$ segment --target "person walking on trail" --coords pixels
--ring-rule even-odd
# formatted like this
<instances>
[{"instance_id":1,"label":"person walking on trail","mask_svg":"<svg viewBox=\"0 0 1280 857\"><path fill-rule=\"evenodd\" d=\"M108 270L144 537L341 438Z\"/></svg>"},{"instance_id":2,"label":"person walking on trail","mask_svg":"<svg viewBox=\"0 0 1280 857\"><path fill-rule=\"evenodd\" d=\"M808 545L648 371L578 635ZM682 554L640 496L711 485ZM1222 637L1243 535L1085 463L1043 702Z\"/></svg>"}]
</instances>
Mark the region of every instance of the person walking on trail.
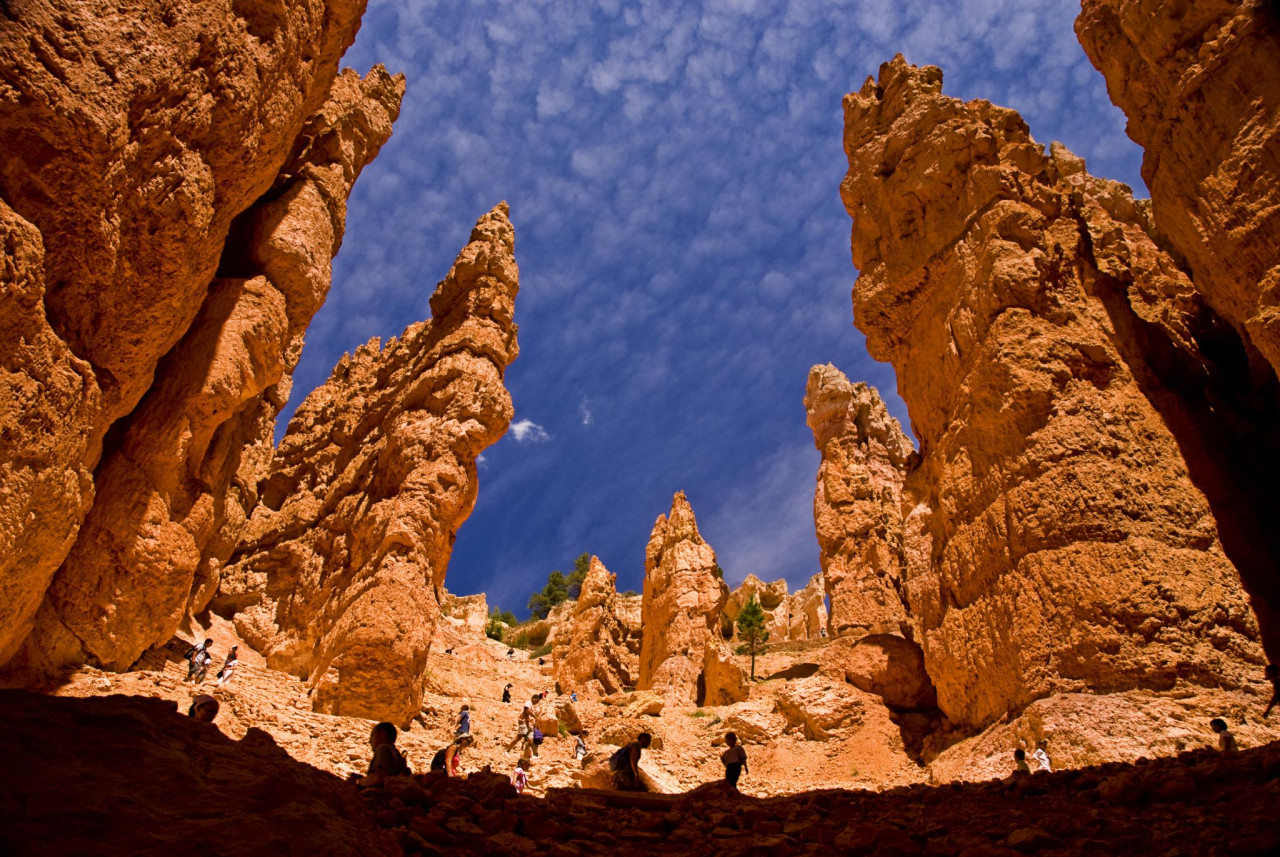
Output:
<instances>
[{"instance_id":1,"label":"person walking on trail","mask_svg":"<svg viewBox=\"0 0 1280 857\"><path fill-rule=\"evenodd\" d=\"M1233 734L1229 731L1227 723L1222 718L1215 718L1210 721L1210 727L1218 736L1218 750L1225 753L1235 752L1239 749L1238 744Z\"/></svg>"},{"instance_id":2,"label":"person walking on trail","mask_svg":"<svg viewBox=\"0 0 1280 857\"><path fill-rule=\"evenodd\" d=\"M646 791L639 770L639 765L643 751L651 746L652 736L647 732L643 732L632 742L616 751L611 758L610 766L614 773L614 787L622 791Z\"/></svg>"},{"instance_id":3,"label":"person walking on trail","mask_svg":"<svg viewBox=\"0 0 1280 857\"><path fill-rule=\"evenodd\" d=\"M528 783L527 771L531 764L531 760L523 759L518 760L511 781L518 795L523 793Z\"/></svg>"},{"instance_id":4,"label":"person walking on trail","mask_svg":"<svg viewBox=\"0 0 1280 857\"><path fill-rule=\"evenodd\" d=\"M469 735L471 729L470 722L470 714L469 705L463 705L461 708L456 729L455 730L455 736Z\"/></svg>"},{"instance_id":5,"label":"person walking on trail","mask_svg":"<svg viewBox=\"0 0 1280 857\"><path fill-rule=\"evenodd\" d=\"M528 757L536 755L537 749L533 742L533 735L535 720L533 707L539 700L539 694L533 694L529 700L525 702L518 720L516 737L507 746L505 750L509 751L518 744L523 743L522 756Z\"/></svg>"},{"instance_id":6,"label":"person walking on trail","mask_svg":"<svg viewBox=\"0 0 1280 857\"><path fill-rule=\"evenodd\" d=\"M503 690L501 701L504 703L510 703L511 699L511 692L513 685L508 683Z\"/></svg>"},{"instance_id":7,"label":"person walking on trail","mask_svg":"<svg viewBox=\"0 0 1280 857\"><path fill-rule=\"evenodd\" d=\"M213 644L212 639L205 639L203 643L192 647L187 651L185 656L189 662L188 673L184 681L194 681L201 684L204 680L208 665L212 659L210 649Z\"/></svg>"},{"instance_id":8,"label":"person walking on trail","mask_svg":"<svg viewBox=\"0 0 1280 857\"><path fill-rule=\"evenodd\" d=\"M455 777L460 776L460 764L463 750L473 745L475 739L469 734L463 734L456 737L454 741L447 747L437 751L432 760L431 771L442 771L449 777Z\"/></svg>"},{"instance_id":9,"label":"person walking on trail","mask_svg":"<svg viewBox=\"0 0 1280 857\"><path fill-rule=\"evenodd\" d=\"M217 674L218 685L221 687L229 683L238 664L237 651L239 646L232 646L221 668Z\"/></svg>"},{"instance_id":10,"label":"person walking on trail","mask_svg":"<svg viewBox=\"0 0 1280 857\"><path fill-rule=\"evenodd\" d=\"M1038 771L1052 772L1049 758L1046 751L1048 741L1042 740L1037 743L1037 749L1033 752L1033 757L1037 762L1039 766Z\"/></svg>"},{"instance_id":11,"label":"person walking on trail","mask_svg":"<svg viewBox=\"0 0 1280 857\"><path fill-rule=\"evenodd\" d=\"M725 736L725 742L728 747L721 756L721 760L725 767L725 780L729 786L736 790L740 777L747 768L747 755L744 747L739 744L737 734L729 731Z\"/></svg>"},{"instance_id":12,"label":"person walking on trail","mask_svg":"<svg viewBox=\"0 0 1280 857\"><path fill-rule=\"evenodd\" d=\"M405 776L410 773L409 767L403 756L396 747L397 731L393 723L383 721L373 727L369 740L373 753L367 774L361 778L357 778L357 786L361 788L380 787L387 777Z\"/></svg>"},{"instance_id":13,"label":"person walking on trail","mask_svg":"<svg viewBox=\"0 0 1280 857\"><path fill-rule=\"evenodd\" d=\"M1263 714L1264 719L1268 717L1274 707L1280 704L1280 667L1273 663L1266 665L1264 672L1265 678L1272 684L1273 690L1272 696Z\"/></svg>"},{"instance_id":14,"label":"person walking on trail","mask_svg":"<svg viewBox=\"0 0 1280 857\"><path fill-rule=\"evenodd\" d=\"M576 737L574 752L575 759L581 761L587 754L587 748L585 742L585 736L587 732L584 728Z\"/></svg>"},{"instance_id":15,"label":"person walking on trail","mask_svg":"<svg viewBox=\"0 0 1280 857\"><path fill-rule=\"evenodd\" d=\"M207 694L200 694L194 698L187 715L199 722L213 723L220 709L220 704L214 697Z\"/></svg>"},{"instance_id":16,"label":"person walking on trail","mask_svg":"<svg viewBox=\"0 0 1280 857\"><path fill-rule=\"evenodd\" d=\"M1031 772L1028 764L1026 760L1026 751L1020 747L1014 750L1015 770L1015 774L1030 774Z\"/></svg>"}]
</instances>

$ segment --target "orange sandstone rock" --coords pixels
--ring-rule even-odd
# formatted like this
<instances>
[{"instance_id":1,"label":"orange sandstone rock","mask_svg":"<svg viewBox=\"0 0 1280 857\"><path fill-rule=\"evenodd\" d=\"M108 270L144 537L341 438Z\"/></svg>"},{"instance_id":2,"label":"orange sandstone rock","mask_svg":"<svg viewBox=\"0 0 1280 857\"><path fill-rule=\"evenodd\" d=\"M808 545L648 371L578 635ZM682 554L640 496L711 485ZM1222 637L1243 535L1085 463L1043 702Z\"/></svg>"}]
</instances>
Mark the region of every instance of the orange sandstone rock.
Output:
<instances>
[{"instance_id":1,"label":"orange sandstone rock","mask_svg":"<svg viewBox=\"0 0 1280 857\"><path fill-rule=\"evenodd\" d=\"M915 450L897 422L888 412L877 390L862 383L851 383L843 373L830 364L811 369L805 399L808 423L822 457L814 503L815 522L826 589L831 603L829 623L832 635L898 632L905 621L902 485Z\"/></svg>"},{"instance_id":2,"label":"orange sandstone rock","mask_svg":"<svg viewBox=\"0 0 1280 857\"><path fill-rule=\"evenodd\" d=\"M904 483L905 594L941 710L955 723L981 727L1050 693L1168 688L1177 684L1240 687L1262 660L1256 623L1236 570L1224 554L1210 507L1191 481L1177 443L1146 390L1156 390L1158 376L1128 333L1140 318L1146 338L1190 361L1196 357L1192 331L1198 303L1189 281L1156 243L1146 210L1121 185L1089 177L1082 162L1058 145L1046 155L1016 113L978 100L967 104L941 94L941 70L911 67L899 56L845 101L845 147L850 166L841 193L854 222L851 248L861 274L854 291L855 319L874 357L893 362L922 452Z\"/></svg>"},{"instance_id":3,"label":"orange sandstone rock","mask_svg":"<svg viewBox=\"0 0 1280 857\"><path fill-rule=\"evenodd\" d=\"M728 587L713 573L717 565L714 550L702 539L692 510L683 492L675 494L669 516L658 516L646 550L646 572L643 595L643 634L637 689L658 691L672 704L703 704L706 695L704 652L709 643L721 639L722 613L728 598Z\"/></svg>"},{"instance_id":4,"label":"orange sandstone rock","mask_svg":"<svg viewBox=\"0 0 1280 857\"><path fill-rule=\"evenodd\" d=\"M725 639L738 640L736 620L742 609L754 594L766 615L766 627L773 643L789 640L790 619L789 610L790 604L786 579L782 579L766 584L753 574L749 574L737 588L730 591L722 616L722 632Z\"/></svg>"},{"instance_id":5,"label":"orange sandstone rock","mask_svg":"<svg viewBox=\"0 0 1280 857\"><path fill-rule=\"evenodd\" d=\"M625 646L627 633L616 613L616 576L608 571L601 561L593 556L566 629L556 637L561 641L553 649L554 675L563 692L588 691L600 695L612 694L635 684L638 667L636 656Z\"/></svg>"},{"instance_id":6,"label":"orange sandstone rock","mask_svg":"<svg viewBox=\"0 0 1280 857\"><path fill-rule=\"evenodd\" d=\"M327 383L313 392L297 411L277 452L237 556L224 572L214 609L235 612L238 632L265 655L269 665L307 678L315 710L406 723L419 709L430 642L441 614L438 600L456 531L473 508L477 491L476 457L504 433L513 411L503 380L504 368L518 354L513 312L518 283L513 234L505 202L479 219L465 248L431 298L432 317L382 345L376 338L339 362Z\"/></svg>"},{"instance_id":7,"label":"orange sandstone rock","mask_svg":"<svg viewBox=\"0 0 1280 857\"><path fill-rule=\"evenodd\" d=\"M820 573L813 576L804 588L790 596L788 608L789 620L788 639L795 641L819 639L828 625L828 613L825 601L825 586L824 575Z\"/></svg>"}]
</instances>

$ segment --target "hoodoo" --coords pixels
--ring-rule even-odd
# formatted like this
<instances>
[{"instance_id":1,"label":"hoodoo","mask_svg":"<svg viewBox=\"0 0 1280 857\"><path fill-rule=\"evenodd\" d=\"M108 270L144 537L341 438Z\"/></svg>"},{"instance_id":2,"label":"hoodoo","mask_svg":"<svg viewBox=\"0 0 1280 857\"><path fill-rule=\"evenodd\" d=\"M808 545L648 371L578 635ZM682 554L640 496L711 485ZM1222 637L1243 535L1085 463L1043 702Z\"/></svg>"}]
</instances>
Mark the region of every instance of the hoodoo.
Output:
<instances>
[{"instance_id":1,"label":"hoodoo","mask_svg":"<svg viewBox=\"0 0 1280 857\"><path fill-rule=\"evenodd\" d=\"M224 571L214 610L235 613L236 629L266 656L269 665L307 678L315 710L405 723L419 710L430 643L441 614L438 598L457 529L471 512L477 496L476 457L504 434L513 412L502 376L518 352L513 312L518 283L513 231L505 202L478 220L468 243L430 299L431 320L413 325L383 346L376 338L341 360L326 384L312 392L296 412L273 460L238 553Z\"/></svg>"}]
</instances>

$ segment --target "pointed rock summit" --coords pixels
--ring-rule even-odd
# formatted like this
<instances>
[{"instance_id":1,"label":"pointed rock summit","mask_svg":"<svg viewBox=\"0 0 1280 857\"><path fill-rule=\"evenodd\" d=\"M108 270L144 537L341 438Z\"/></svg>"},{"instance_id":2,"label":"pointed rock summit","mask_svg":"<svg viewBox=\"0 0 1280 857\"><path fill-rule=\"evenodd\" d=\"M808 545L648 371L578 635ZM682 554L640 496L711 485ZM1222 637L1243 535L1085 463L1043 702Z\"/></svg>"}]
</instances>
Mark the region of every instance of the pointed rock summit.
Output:
<instances>
[{"instance_id":1,"label":"pointed rock summit","mask_svg":"<svg viewBox=\"0 0 1280 857\"><path fill-rule=\"evenodd\" d=\"M830 599L829 626L833 636L860 633L898 633L905 622L902 487L915 450L896 419L889 414L877 390L861 382L853 383L831 364L811 368L805 396L808 423L822 457L815 491L814 514L826 592Z\"/></svg>"},{"instance_id":2,"label":"pointed rock summit","mask_svg":"<svg viewBox=\"0 0 1280 857\"><path fill-rule=\"evenodd\" d=\"M600 560L593 556L573 612L567 621L567 628L556 635L562 642L553 649L554 675L563 692L588 692L603 696L635 685L638 668L637 658L627 647L628 630L619 618L617 610L616 576L608 571Z\"/></svg>"},{"instance_id":3,"label":"pointed rock summit","mask_svg":"<svg viewBox=\"0 0 1280 857\"><path fill-rule=\"evenodd\" d=\"M658 691L673 704L721 704L724 697L744 697L746 685L730 690L724 688L730 674L735 678L742 673L718 649L723 648L722 614L730 592L719 574L714 550L701 538L692 509L683 492L676 493L668 516L658 516L647 547L642 609L643 634L637 689ZM708 665L717 684L708 685Z\"/></svg>"},{"instance_id":4,"label":"pointed rock summit","mask_svg":"<svg viewBox=\"0 0 1280 857\"><path fill-rule=\"evenodd\" d=\"M268 665L307 678L316 711L404 723L419 710L430 640L441 615L439 600L456 531L474 507L477 491L476 456L503 435L514 411L502 375L518 352L513 312L518 283L513 231L505 202L478 220L469 242L431 298L432 317L382 346L376 338L340 360L327 383L315 390L298 409L276 453L240 549L223 573L215 609L234 612L237 631L266 656Z\"/></svg>"}]
</instances>

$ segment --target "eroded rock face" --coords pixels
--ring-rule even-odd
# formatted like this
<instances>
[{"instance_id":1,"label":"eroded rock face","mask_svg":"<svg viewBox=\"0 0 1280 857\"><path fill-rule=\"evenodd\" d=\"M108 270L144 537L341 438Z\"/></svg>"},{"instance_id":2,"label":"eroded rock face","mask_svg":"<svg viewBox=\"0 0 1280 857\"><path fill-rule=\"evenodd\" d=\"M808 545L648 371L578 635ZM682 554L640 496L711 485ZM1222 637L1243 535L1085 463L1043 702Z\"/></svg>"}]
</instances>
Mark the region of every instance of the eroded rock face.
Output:
<instances>
[{"instance_id":1,"label":"eroded rock face","mask_svg":"<svg viewBox=\"0 0 1280 857\"><path fill-rule=\"evenodd\" d=\"M442 588L455 532L473 508L477 490L476 457L504 433L513 411L503 380L504 369L517 353L513 308L518 286L513 234L505 202L478 220L470 240L431 298L432 320L413 325L382 347L376 338L339 362L328 382L313 392L298 409L277 452L239 552L224 572L214 609L234 612L237 631L266 656L269 665L307 678L315 710L405 723L418 709L431 636L441 614L436 592Z\"/></svg>"},{"instance_id":2,"label":"eroded rock face","mask_svg":"<svg viewBox=\"0 0 1280 857\"><path fill-rule=\"evenodd\" d=\"M711 642L704 649L702 676L703 696L700 704L710 706L723 706L746 701L750 692L747 673L734 662L731 650L723 642Z\"/></svg>"},{"instance_id":3,"label":"eroded rock face","mask_svg":"<svg viewBox=\"0 0 1280 857\"><path fill-rule=\"evenodd\" d=\"M360 172L388 138L404 92L404 77L391 78L379 65L363 79L349 69L335 80L328 101L309 119L295 145L297 152L281 171L271 192L241 216L224 253L223 272L240 276L219 276L187 334L161 362L156 381L132 415L119 443L106 450L95 475L98 497L50 590L29 646L58 667L90 660L112 669L126 669L146 648L168 641L189 609L198 613L214 595L221 567L239 540L272 448L275 417L284 404L308 324L325 299L330 283L330 261L341 245L347 196Z\"/></svg>"},{"instance_id":4,"label":"eroded rock face","mask_svg":"<svg viewBox=\"0 0 1280 857\"><path fill-rule=\"evenodd\" d=\"M465 636L480 639L484 637L489 615L486 594L482 593L468 596L455 596L442 588L440 592L440 605L443 616L450 620Z\"/></svg>"},{"instance_id":5,"label":"eroded rock face","mask_svg":"<svg viewBox=\"0 0 1280 857\"><path fill-rule=\"evenodd\" d=\"M805 398L807 421L822 457L814 500L815 522L827 595L831 603L829 624L832 635L897 632L905 621L902 486L915 451L897 421L889 414L877 390L863 383L851 383L843 373L830 364L811 368Z\"/></svg>"},{"instance_id":6,"label":"eroded rock face","mask_svg":"<svg viewBox=\"0 0 1280 857\"><path fill-rule=\"evenodd\" d=\"M850 166L841 191L853 219L853 259L861 273L854 292L855 319L874 357L892 362L923 453L904 483L903 544L906 600L942 710L954 722L979 727L1052 692L1170 688L1176 683L1239 687L1262 660L1256 623L1236 570L1223 553L1211 508L1191 481L1177 443L1151 400L1160 378L1127 335L1137 321L1180 359L1195 361L1194 321L1202 309L1188 279L1154 241L1149 217L1123 186L1088 176L1081 161L1056 144L1046 156L1015 112L980 101L967 103L941 95L941 70L911 67L898 57L845 101L845 147Z\"/></svg>"},{"instance_id":7,"label":"eroded rock face","mask_svg":"<svg viewBox=\"0 0 1280 857\"><path fill-rule=\"evenodd\" d=\"M823 673L845 681L862 690L882 698L887 706L898 711L928 711L936 706L936 693L927 673L920 647L900 636L883 634L871 634L856 639L844 638L834 641L822 652L821 665Z\"/></svg>"},{"instance_id":8,"label":"eroded rock face","mask_svg":"<svg viewBox=\"0 0 1280 857\"><path fill-rule=\"evenodd\" d=\"M728 598L728 587L713 573L717 565L714 550L701 538L692 509L682 491L674 496L670 514L657 518L646 551L646 569L642 606L644 634L641 648L637 689L658 691L673 703L702 705L705 695L704 652L707 645L720 637L722 613Z\"/></svg>"},{"instance_id":9,"label":"eroded rock face","mask_svg":"<svg viewBox=\"0 0 1280 857\"><path fill-rule=\"evenodd\" d=\"M624 687L635 687L638 664L635 656L626 646L627 631L617 616L616 576L608 571L601 561L593 556L567 627L556 636L561 641L553 650L555 679L564 693L588 691L601 695L616 693Z\"/></svg>"},{"instance_id":10,"label":"eroded rock face","mask_svg":"<svg viewBox=\"0 0 1280 857\"><path fill-rule=\"evenodd\" d=\"M825 601L825 582L822 573L813 576L803 589L790 596L788 609L789 619L789 639L794 641L819 639L828 625L828 613Z\"/></svg>"},{"instance_id":11,"label":"eroded rock face","mask_svg":"<svg viewBox=\"0 0 1280 857\"><path fill-rule=\"evenodd\" d=\"M1151 194L1152 215L1163 241L1184 263L1198 293L1225 323L1196 336L1217 359L1209 364L1207 391L1198 392L1194 371L1179 371L1189 414L1165 415L1182 444L1194 482L1207 494L1218 520L1222 542L1252 595L1272 659L1280 658L1280 527L1280 495L1273 489L1280 475L1280 197L1280 18L1273 3L1219 0L1176 5L1147 0L1084 0L1075 28L1086 54L1105 77L1111 98L1127 115L1126 133L1144 149L1142 175Z\"/></svg>"},{"instance_id":12,"label":"eroded rock face","mask_svg":"<svg viewBox=\"0 0 1280 857\"><path fill-rule=\"evenodd\" d=\"M305 0L282 7L219 0L134 10L99 1L74 4L27 3L0 28L0 198L4 198L4 278L17 286L3 308L5 329L25 339L6 343L6 383L13 400L4 413L5 520L4 621L0 623L0 662L10 659L29 630L50 580L70 549L93 496L87 475L98 466L108 428L136 408L151 389L181 384L162 363L202 314L221 311L227 300L213 284L233 220L273 187L311 117L328 97L340 55L353 39L365 4L359 0ZM77 604L79 626L64 631L57 608L39 622L58 638L49 644L76 657L80 633L108 612L113 586L67 580L62 605ZM126 658L108 632L93 640L106 664ZM56 428L44 422L53 408L60 417ZM45 387L41 402L31 398L37 384ZM148 622L151 610L127 618Z\"/></svg>"},{"instance_id":13,"label":"eroded rock face","mask_svg":"<svg viewBox=\"0 0 1280 857\"><path fill-rule=\"evenodd\" d=\"M737 617L751 597L755 596L765 613L769 639L775 642L788 640L790 626L788 586L784 578L767 584L750 573L737 588L730 591L722 616L722 632L725 638L735 640L739 637L736 625Z\"/></svg>"}]
</instances>

